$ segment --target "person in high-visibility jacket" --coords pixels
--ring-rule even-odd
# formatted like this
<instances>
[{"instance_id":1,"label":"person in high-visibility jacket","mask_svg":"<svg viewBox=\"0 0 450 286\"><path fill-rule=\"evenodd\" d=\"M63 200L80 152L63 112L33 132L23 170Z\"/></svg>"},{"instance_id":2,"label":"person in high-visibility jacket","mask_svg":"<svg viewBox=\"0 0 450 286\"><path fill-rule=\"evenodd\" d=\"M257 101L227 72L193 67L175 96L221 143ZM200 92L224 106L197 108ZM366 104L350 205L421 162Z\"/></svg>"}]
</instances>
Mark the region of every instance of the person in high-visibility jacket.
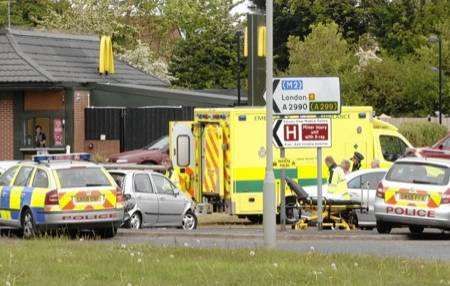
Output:
<instances>
[{"instance_id":1,"label":"person in high-visibility jacket","mask_svg":"<svg viewBox=\"0 0 450 286\"><path fill-rule=\"evenodd\" d=\"M328 193L337 196L341 197L344 199L350 199L350 195L348 191L347 183L345 179L345 174L342 166L336 164L334 159L330 156L325 158L325 164L329 167L330 171L330 175L328 189Z\"/></svg>"}]
</instances>

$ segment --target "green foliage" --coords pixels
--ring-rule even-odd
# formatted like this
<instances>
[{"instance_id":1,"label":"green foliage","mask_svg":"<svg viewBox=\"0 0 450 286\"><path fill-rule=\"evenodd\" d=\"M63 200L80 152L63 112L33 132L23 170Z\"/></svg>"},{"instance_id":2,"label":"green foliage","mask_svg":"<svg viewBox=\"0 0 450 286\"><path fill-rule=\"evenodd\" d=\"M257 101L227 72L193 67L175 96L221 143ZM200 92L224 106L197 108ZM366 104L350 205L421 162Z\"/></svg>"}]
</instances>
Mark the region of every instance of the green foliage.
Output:
<instances>
[{"instance_id":1,"label":"green foliage","mask_svg":"<svg viewBox=\"0 0 450 286\"><path fill-rule=\"evenodd\" d=\"M111 35L113 39L115 49L120 53L137 45L137 28L126 23L123 18L129 8L125 5L113 5L113 1L109 0L71 0L70 8L59 11L51 8L48 13L39 24L50 29L60 30L78 33L93 33L99 35Z\"/></svg>"},{"instance_id":2,"label":"green foliage","mask_svg":"<svg viewBox=\"0 0 450 286\"><path fill-rule=\"evenodd\" d=\"M169 73L174 78L171 82L175 85L187 88L200 89L227 88L231 88L235 87L235 75L237 52L235 46L236 39L235 36L236 30L233 25L233 20L229 15L230 6L227 1L220 0L208 1L197 0L189 2L178 0L169 3L167 9L172 12L170 18L179 19L179 25L184 35L184 39L179 40L176 44L169 65ZM186 13L188 17L186 18L181 17L180 13ZM177 5L171 9L169 5Z\"/></svg>"},{"instance_id":3,"label":"green foliage","mask_svg":"<svg viewBox=\"0 0 450 286\"><path fill-rule=\"evenodd\" d=\"M221 33L217 33L214 31L210 30L192 34L184 40L179 41L175 47L173 55L169 64L169 72L173 77L172 84L186 88L199 89L230 88L235 87L235 72L236 62L235 60L237 56L235 47L233 49L234 39L233 34L229 32Z\"/></svg>"},{"instance_id":4,"label":"green foliage","mask_svg":"<svg viewBox=\"0 0 450 286\"><path fill-rule=\"evenodd\" d=\"M39 21L40 21L48 15L49 9L62 11L67 9L69 4L68 0L52 1L54 0L11 0L11 26L37 26ZM8 0L0 0L0 27L8 25Z\"/></svg>"},{"instance_id":5,"label":"green foliage","mask_svg":"<svg viewBox=\"0 0 450 286\"><path fill-rule=\"evenodd\" d=\"M412 122L408 123L403 123L399 128L399 132L408 139L410 143L414 146L418 147L431 146L446 135L448 131L446 127L435 123L427 122Z\"/></svg>"},{"instance_id":6,"label":"green foliage","mask_svg":"<svg viewBox=\"0 0 450 286\"><path fill-rule=\"evenodd\" d=\"M290 62L286 73L290 75L338 75L352 68L356 63L356 58L350 49L348 44L339 31L338 25L334 22L327 24L320 23L312 26L312 33L306 37L302 42L299 37L293 36L289 37L287 45L290 57L289 58Z\"/></svg>"}]
</instances>

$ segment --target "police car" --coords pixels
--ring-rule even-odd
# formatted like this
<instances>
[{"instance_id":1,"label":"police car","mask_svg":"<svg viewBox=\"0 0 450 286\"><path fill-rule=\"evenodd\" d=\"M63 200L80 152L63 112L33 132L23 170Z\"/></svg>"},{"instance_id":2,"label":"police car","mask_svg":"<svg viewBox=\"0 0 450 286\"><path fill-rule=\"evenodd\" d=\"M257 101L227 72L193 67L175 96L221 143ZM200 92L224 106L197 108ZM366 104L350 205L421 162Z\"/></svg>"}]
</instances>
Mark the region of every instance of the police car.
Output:
<instances>
[{"instance_id":1,"label":"police car","mask_svg":"<svg viewBox=\"0 0 450 286\"><path fill-rule=\"evenodd\" d=\"M85 230L94 230L101 236L106 238L114 236L123 219L122 193L112 178L105 169L89 161L91 154L83 153L78 154L58 155L44 155L34 156L32 162L22 162L8 169L0 178L0 226L16 227L22 231L25 238L33 237L44 231L64 227L72 234Z\"/></svg>"},{"instance_id":2,"label":"police car","mask_svg":"<svg viewBox=\"0 0 450 286\"><path fill-rule=\"evenodd\" d=\"M450 229L450 160L418 158L406 158L397 161L390 169L377 188L375 206L375 214L377 222L377 229L379 233L389 233L393 227L408 226L412 234L422 233L425 227L444 229Z\"/></svg>"}]
</instances>

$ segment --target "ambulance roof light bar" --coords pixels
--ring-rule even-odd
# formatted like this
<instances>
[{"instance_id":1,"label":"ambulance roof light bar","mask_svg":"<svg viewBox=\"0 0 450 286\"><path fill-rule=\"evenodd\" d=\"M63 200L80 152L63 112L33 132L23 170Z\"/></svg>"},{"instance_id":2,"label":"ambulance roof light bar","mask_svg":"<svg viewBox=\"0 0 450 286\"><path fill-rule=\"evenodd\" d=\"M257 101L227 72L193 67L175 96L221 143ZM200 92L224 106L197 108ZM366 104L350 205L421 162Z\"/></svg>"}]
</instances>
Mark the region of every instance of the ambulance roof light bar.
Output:
<instances>
[{"instance_id":1,"label":"ambulance roof light bar","mask_svg":"<svg viewBox=\"0 0 450 286\"><path fill-rule=\"evenodd\" d=\"M91 154L87 153L73 153L71 154L66 154L40 155L36 155L32 157L32 160L37 163L40 163L54 161L90 161L91 157Z\"/></svg>"}]
</instances>

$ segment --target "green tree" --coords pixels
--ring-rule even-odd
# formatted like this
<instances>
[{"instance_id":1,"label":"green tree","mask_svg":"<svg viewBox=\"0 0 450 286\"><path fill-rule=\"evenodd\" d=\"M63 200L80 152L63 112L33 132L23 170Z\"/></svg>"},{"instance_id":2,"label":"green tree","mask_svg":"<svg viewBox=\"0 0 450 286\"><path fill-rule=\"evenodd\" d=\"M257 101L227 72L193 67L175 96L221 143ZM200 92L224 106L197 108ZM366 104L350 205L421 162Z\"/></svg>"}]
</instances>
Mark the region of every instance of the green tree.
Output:
<instances>
[{"instance_id":1,"label":"green tree","mask_svg":"<svg viewBox=\"0 0 450 286\"><path fill-rule=\"evenodd\" d=\"M173 78L172 83L175 85L187 88L198 89L231 88L235 87L235 71L237 54L233 47L234 43L234 34L229 32L217 32L212 30L208 30L192 34L184 40L180 40L175 47L173 55L169 64L169 72Z\"/></svg>"},{"instance_id":2,"label":"green tree","mask_svg":"<svg viewBox=\"0 0 450 286\"><path fill-rule=\"evenodd\" d=\"M346 104L362 102L359 97L352 91L357 89L353 86L357 84L356 79L358 75L356 71L357 58L350 46L339 31L338 25L333 22L325 24L320 23L312 26L312 32L302 42L299 37L295 36L289 37L287 45L289 52L289 66L284 74L291 76L339 76L341 80L342 91Z\"/></svg>"},{"instance_id":3,"label":"green tree","mask_svg":"<svg viewBox=\"0 0 450 286\"><path fill-rule=\"evenodd\" d=\"M200 0L190 1L175 0L173 1L168 1L164 15L174 20L184 37L176 43L169 65L169 70L170 74L173 78L172 83L178 86L197 89L227 88L231 88L235 87L235 74L237 53L235 47L235 37L236 29L234 25L234 19L228 14L232 3L226 0L220 0L204 1Z\"/></svg>"},{"instance_id":4,"label":"green tree","mask_svg":"<svg viewBox=\"0 0 450 286\"><path fill-rule=\"evenodd\" d=\"M11 6L11 26L35 26L48 14L49 8L56 10L65 10L69 4L68 0L55 1L51 0L10 0ZM8 25L8 0L0 0L0 27Z\"/></svg>"}]
</instances>

